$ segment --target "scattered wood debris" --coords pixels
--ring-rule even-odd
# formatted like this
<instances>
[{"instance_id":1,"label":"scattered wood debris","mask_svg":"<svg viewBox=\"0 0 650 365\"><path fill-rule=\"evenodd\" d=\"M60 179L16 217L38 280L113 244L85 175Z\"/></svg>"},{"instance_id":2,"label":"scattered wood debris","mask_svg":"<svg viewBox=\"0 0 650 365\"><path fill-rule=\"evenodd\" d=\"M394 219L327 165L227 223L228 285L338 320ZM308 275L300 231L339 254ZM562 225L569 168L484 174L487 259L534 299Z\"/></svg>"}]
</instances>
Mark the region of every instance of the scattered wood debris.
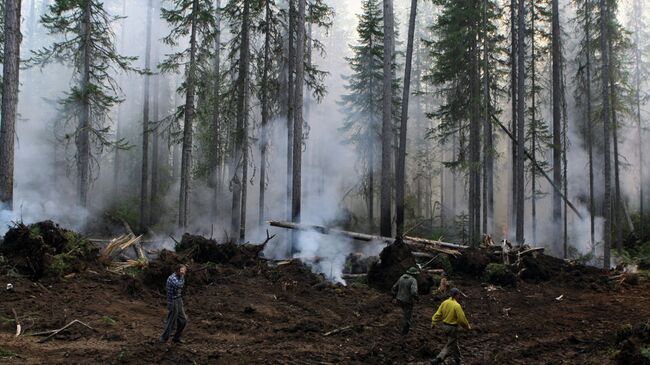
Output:
<instances>
[{"instance_id":1,"label":"scattered wood debris","mask_svg":"<svg viewBox=\"0 0 650 365\"><path fill-rule=\"evenodd\" d=\"M42 343L45 342L67 329L75 324L79 324L84 326L94 331L96 331L96 330L85 323L76 319L75 319L64 326L58 329L40 332L34 333L29 334L29 336L48 336L38 342Z\"/></svg>"}]
</instances>

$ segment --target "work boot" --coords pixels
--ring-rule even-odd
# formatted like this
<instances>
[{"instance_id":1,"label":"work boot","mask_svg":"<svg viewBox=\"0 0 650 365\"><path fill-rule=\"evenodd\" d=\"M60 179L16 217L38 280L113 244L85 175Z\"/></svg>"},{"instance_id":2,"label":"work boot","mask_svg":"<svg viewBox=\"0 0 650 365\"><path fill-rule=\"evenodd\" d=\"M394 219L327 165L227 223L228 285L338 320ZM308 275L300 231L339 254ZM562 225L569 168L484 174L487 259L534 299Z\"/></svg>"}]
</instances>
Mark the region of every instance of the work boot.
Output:
<instances>
[{"instance_id":1,"label":"work boot","mask_svg":"<svg viewBox=\"0 0 650 365\"><path fill-rule=\"evenodd\" d=\"M164 338L162 335L159 339L159 342L164 343L168 342L167 341L167 338Z\"/></svg>"},{"instance_id":2,"label":"work boot","mask_svg":"<svg viewBox=\"0 0 650 365\"><path fill-rule=\"evenodd\" d=\"M177 339L178 338L174 338L172 341L175 343L182 344L186 343L187 342L179 338Z\"/></svg>"},{"instance_id":3,"label":"work boot","mask_svg":"<svg viewBox=\"0 0 650 365\"><path fill-rule=\"evenodd\" d=\"M432 359L431 364L432 365L437 365L441 364L437 358L433 358L435 359Z\"/></svg>"}]
</instances>

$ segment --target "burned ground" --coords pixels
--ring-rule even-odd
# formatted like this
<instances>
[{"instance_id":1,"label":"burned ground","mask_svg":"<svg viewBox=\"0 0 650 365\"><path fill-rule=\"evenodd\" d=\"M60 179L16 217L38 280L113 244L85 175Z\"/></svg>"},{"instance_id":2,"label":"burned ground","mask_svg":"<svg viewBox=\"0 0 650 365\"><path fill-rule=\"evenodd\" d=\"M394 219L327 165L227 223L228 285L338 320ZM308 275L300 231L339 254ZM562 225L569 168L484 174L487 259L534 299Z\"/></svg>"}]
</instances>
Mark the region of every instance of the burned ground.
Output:
<instances>
[{"instance_id":1,"label":"burned ground","mask_svg":"<svg viewBox=\"0 0 650 365\"><path fill-rule=\"evenodd\" d=\"M335 363L366 364L424 364L443 346L442 332L430 328L430 319L439 302L431 295L424 295L416 305L412 335L404 340L399 335L400 312L386 292L355 283L346 286L329 284L296 260L276 267L261 259L249 265L190 263L185 300L189 323L186 333L187 344L180 345L157 343L165 314L164 280L181 258L175 252L163 251L162 257L137 276L119 275L95 268L65 277L44 277L38 281L6 275L0 276L0 283L12 283L15 290L3 292L0 302L0 362L28 364L325 364ZM560 262L558 268L550 269L549 280L518 281L516 287L496 287L483 282L484 276L461 273L452 274L450 278L468 297L461 300L475 331L461 334L461 344L466 364L644 364L649 345L647 320L650 316L650 286L645 282L610 280L605 272ZM26 333L59 328L76 318L96 329L92 331L79 326L42 344L41 337L25 336L15 337L14 309Z\"/></svg>"}]
</instances>

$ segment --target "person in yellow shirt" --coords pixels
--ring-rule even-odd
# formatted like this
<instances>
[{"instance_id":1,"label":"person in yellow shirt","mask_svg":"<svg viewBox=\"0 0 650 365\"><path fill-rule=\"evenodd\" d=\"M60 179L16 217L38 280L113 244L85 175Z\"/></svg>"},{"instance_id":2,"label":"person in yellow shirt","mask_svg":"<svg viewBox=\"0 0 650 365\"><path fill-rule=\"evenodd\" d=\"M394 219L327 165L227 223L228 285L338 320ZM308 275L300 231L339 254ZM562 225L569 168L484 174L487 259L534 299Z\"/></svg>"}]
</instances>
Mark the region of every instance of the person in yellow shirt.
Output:
<instances>
[{"instance_id":1,"label":"person in yellow shirt","mask_svg":"<svg viewBox=\"0 0 650 365\"><path fill-rule=\"evenodd\" d=\"M432 361L432 365L442 364L447 357L451 356L456 364L460 364L461 356L458 341L458 326L462 327L468 330L472 330L469 324L462 308L457 300L460 295L460 291L456 288L452 288L450 292L451 297L442 303L432 318L432 328L436 326L439 322L442 322L442 329L447 337L447 342L445 346L436 357Z\"/></svg>"}]
</instances>

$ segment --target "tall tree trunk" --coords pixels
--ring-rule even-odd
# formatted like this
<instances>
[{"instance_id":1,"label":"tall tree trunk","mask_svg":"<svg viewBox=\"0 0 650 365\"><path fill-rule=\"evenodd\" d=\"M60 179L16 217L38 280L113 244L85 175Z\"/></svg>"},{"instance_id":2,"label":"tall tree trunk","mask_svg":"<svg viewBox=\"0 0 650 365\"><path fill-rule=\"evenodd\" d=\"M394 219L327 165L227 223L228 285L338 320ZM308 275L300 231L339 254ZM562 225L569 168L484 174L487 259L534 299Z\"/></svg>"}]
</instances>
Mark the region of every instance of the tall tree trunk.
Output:
<instances>
[{"instance_id":1,"label":"tall tree trunk","mask_svg":"<svg viewBox=\"0 0 650 365\"><path fill-rule=\"evenodd\" d=\"M150 223L149 172L149 145L150 123L149 114L150 110L150 77L147 73L144 77L144 84L142 132L142 153L140 203L140 231L145 233ZM151 42L153 14L153 0L149 0L147 8L146 34L145 47L145 66L146 70L150 70L151 66Z\"/></svg>"},{"instance_id":2,"label":"tall tree trunk","mask_svg":"<svg viewBox=\"0 0 650 365\"><path fill-rule=\"evenodd\" d=\"M612 142L613 146L614 170L614 176L615 198L613 204L613 213L612 222L615 229L616 248L619 250L622 249L622 231L623 223L622 216L623 212L622 205L623 204L622 199L620 185L620 170L619 163L618 140L618 124L616 108L617 98L615 77L612 72L610 76L610 88L612 108L611 110L612 122L612 134L613 138ZM610 45L610 56L611 54L611 43Z\"/></svg>"},{"instance_id":3,"label":"tall tree trunk","mask_svg":"<svg viewBox=\"0 0 650 365\"><path fill-rule=\"evenodd\" d=\"M0 129L0 209L6 208L12 211L13 207L14 163L15 130L16 114L18 101L19 83L20 49L21 36L20 32L21 0L5 0L4 23L4 49L3 82Z\"/></svg>"},{"instance_id":4,"label":"tall tree trunk","mask_svg":"<svg viewBox=\"0 0 650 365\"><path fill-rule=\"evenodd\" d=\"M92 14L91 1L87 1L83 8L82 32L84 41L82 46L81 85L82 94L81 111L79 118L79 122L76 139L77 152L78 194L78 201L80 206L86 207L88 202L87 199L90 181L90 161L91 157L90 144L91 115L90 96L89 86L90 82L90 70L92 59L91 52L91 45L85 43L91 38Z\"/></svg>"},{"instance_id":5,"label":"tall tree trunk","mask_svg":"<svg viewBox=\"0 0 650 365\"><path fill-rule=\"evenodd\" d=\"M560 186L562 182L562 141L561 136L562 132L561 125L561 96L559 91L561 88L561 60L562 56L561 43L561 34L559 14L559 0L552 0L552 118L553 150L552 154L553 158L553 181L556 186ZM561 198L559 193L553 190L553 224L558 227L562 215L561 208Z\"/></svg>"},{"instance_id":6,"label":"tall tree trunk","mask_svg":"<svg viewBox=\"0 0 650 365\"><path fill-rule=\"evenodd\" d=\"M295 103L294 112L293 168L292 175L292 222L301 222L301 207L302 159L303 127L303 93L304 71L305 41L305 12L306 0L298 0L298 12L296 20L296 59L295 64L296 68L294 89L295 93L294 98Z\"/></svg>"},{"instance_id":7,"label":"tall tree trunk","mask_svg":"<svg viewBox=\"0 0 650 365\"><path fill-rule=\"evenodd\" d=\"M526 33L525 14L526 11L525 0L519 0L518 8L517 53L517 85L517 135L516 176L517 179L516 184L516 242L520 244L524 244L524 204L525 200L524 189L524 173L525 175L524 160L525 126L524 114L525 104L525 37Z\"/></svg>"},{"instance_id":8,"label":"tall tree trunk","mask_svg":"<svg viewBox=\"0 0 650 365\"><path fill-rule=\"evenodd\" d=\"M250 1L245 1L242 15L241 32L240 58L239 73L237 82L238 94L236 131L234 141L234 157L233 192L231 226L231 233L233 238L238 236L241 240L245 227L241 217L245 217L244 201L243 201L246 182L247 166L247 129L247 85L249 68L250 48L249 34L250 22ZM240 168L242 172L242 176L240 181Z\"/></svg>"},{"instance_id":9,"label":"tall tree trunk","mask_svg":"<svg viewBox=\"0 0 650 365\"><path fill-rule=\"evenodd\" d=\"M478 245L480 241L481 187L480 181L481 175L480 144L481 133L480 101L479 48L479 40L476 36L478 33L479 22L477 18L470 26L474 28L468 31L475 35L472 39L470 46L470 57L471 61L470 82L471 106L470 115L469 142L469 192L468 207L469 219L468 223L469 231L469 239L470 245Z\"/></svg>"},{"instance_id":10,"label":"tall tree trunk","mask_svg":"<svg viewBox=\"0 0 650 365\"><path fill-rule=\"evenodd\" d=\"M384 14L384 21L383 28L384 32L383 63L383 98L382 125L381 132L382 136L381 153L381 180L380 203L380 235L387 237L392 236L391 182L392 134L392 104L393 100L392 81L393 45L394 37L393 0L383 0Z\"/></svg>"},{"instance_id":11,"label":"tall tree trunk","mask_svg":"<svg viewBox=\"0 0 650 365\"><path fill-rule=\"evenodd\" d=\"M612 218L611 193L611 165L610 144L611 134L610 130L611 116L610 112L611 108L610 99L610 80L608 43L609 37L608 27L609 23L609 16L607 6L607 0L600 0L600 44L601 58L602 98L603 110L602 114L603 118L603 138L604 174L604 190L603 209L605 218L604 227L604 259L603 264L605 269L609 269L611 262Z\"/></svg>"},{"instance_id":12,"label":"tall tree trunk","mask_svg":"<svg viewBox=\"0 0 650 365\"><path fill-rule=\"evenodd\" d=\"M183 136L181 165L179 209L179 228L186 228L188 223L189 211L189 197L191 176L193 133L193 121L195 110L195 91L197 67L196 64L197 40L197 32L198 0L192 1L191 24L190 47L190 58L188 66L186 85L186 93Z\"/></svg>"},{"instance_id":13,"label":"tall tree trunk","mask_svg":"<svg viewBox=\"0 0 650 365\"><path fill-rule=\"evenodd\" d=\"M264 224L265 195L266 187L266 170L268 142L268 123L270 111L269 98L269 71L271 60L270 50L271 44L271 15L270 0L266 0L265 5L266 16L265 17L265 30L264 53L264 66L262 80L262 88L261 105L262 113L260 137L260 175L259 198L259 208L258 221L260 226Z\"/></svg>"},{"instance_id":14,"label":"tall tree trunk","mask_svg":"<svg viewBox=\"0 0 650 365\"><path fill-rule=\"evenodd\" d=\"M644 186L645 182L644 175L643 133L641 115L641 69L640 71L641 62L640 37L641 27L638 21L643 9L639 0L635 0L633 4L633 14L636 14L634 21L634 71L635 114L637 126L638 142L638 163L639 185L639 213L640 217L639 232L638 236L643 239L645 238L644 207Z\"/></svg>"},{"instance_id":15,"label":"tall tree trunk","mask_svg":"<svg viewBox=\"0 0 650 365\"><path fill-rule=\"evenodd\" d=\"M514 138L511 144L511 165L512 169L511 174L511 194L509 195L510 201L509 207L510 211L510 223L511 227L516 225L517 188L517 148L518 132L517 123L518 119L517 114L518 83L517 79L518 75L518 63L517 56L518 52L517 11L517 0L510 0L510 21L511 43L510 59L511 67L510 79L511 83L510 87L511 97L511 132Z\"/></svg>"},{"instance_id":16,"label":"tall tree trunk","mask_svg":"<svg viewBox=\"0 0 650 365\"><path fill-rule=\"evenodd\" d=\"M593 152L593 133L592 110L591 87L591 9L589 9L589 2L585 1L585 8L584 8L586 19L585 29L586 47L586 82L587 104L587 114L586 118L589 167L589 193L590 225L590 241L592 254L595 255L595 209L594 186Z\"/></svg>"},{"instance_id":17,"label":"tall tree trunk","mask_svg":"<svg viewBox=\"0 0 650 365\"><path fill-rule=\"evenodd\" d=\"M488 44L489 42L487 30L488 26L488 12L489 0L484 0L483 3L483 44L483 107L484 105L483 132L484 145L483 152L483 232L489 234L493 234L493 216L494 212L493 189L493 183L494 153L492 123L491 118L490 77Z\"/></svg>"},{"instance_id":18,"label":"tall tree trunk","mask_svg":"<svg viewBox=\"0 0 650 365\"><path fill-rule=\"evenodd\" d=\"M216 34L214 44L214 50L215 54L213 62L213 71L214 75L213 94L211 133L212 135L211 154L209 182L212 187L211 216L211 222L217 221L219 205L219 197L221 186L220 171L222 147L220 142L222 137L220 136L221 130L221 122L220 105L219 101L221 85L221 72L220 65L221 61L220 57L221 53L221 0L216 0L216 11L215 22Z\"/></svg>"},{"instance_id":19,"label":"tall tree trunk","mask_svg":"<svg viewBox=\"0 0 650 365\"><path fill-rule=\"evenodd\" d=\"M295 0L289 0L289 34L288 57L288 65L287 116L287 163L286 196L286 213L288 221L292 219L292 175L293 162L294 118L294 100L295 92L294 75L296 68L296 64L295 51L294 47L296 43L295 40Z\"/></svg>"},{"instance_id":20,"label":"tall tree trunk","mask_svg":"<svg viewBox=\"0 0 650 365\"><path fill-rule=\"evenodd\" d=\"M568 160L567 156L568 142L568 117L566 97L566 85L564 65L564 59L560 58L561 81L560 88L562 111L562 146L563 186L564 197L569 197L568 186ZM563 215L563 245L565 256L566 258L568 255L568 203L566 198L563 201L564 208ZM562 49L562 44L560 41L560 49Z\"/></svg>"},{"instance_id":21,"label":"tall tree trunk","mask_svg":"<svg viewBox=\"0 0 650 365\"><path fill-rule=\"evenodd\" d=\"M530 75L531 83L531 139L531 148L532 164L537 165L537 131L536 109L537 105L536 90L537 86L536 63L536 51L535 16L536 18L534 1L531 1L531 41L531 71ZM537 170L533 166L531 169L531 206L532 240L533 244L537 243L537 193ZM553 96L557 95L557 89L553 89ZM554 197L559 194L554 189ZM557 182L554 181L558 187Z\"/></svg>"},{"instance_id":22,"label":"tall tree trunk","mask_svg":"<svg viewBox=\"0 0 650 365\"><path fill-rule=\"evenodd\" d=\"M370 142L369 150L368 173L367 203L368 215L368 225L369 233L374 233L375 227L374 208L375 190L374 191L375 183L375 135L371 132L369 135L369 144ZM374 125L373 118L371 115L370 125Z\"/></svg>"},{"instance_id":23,"label":"tall tree trunk","mask_svg":"<svg viewBox=\"0 0 650 365\"><path fill-rule=\"evenodd\" d=\"M122 169L121 152L122 152L120 148L115 148L114 156L113 175L113 186L112 197L117 200L122 181L121 177L123 173ZM116 134L116 141L122 141L124 133L123 128L124 108L123 103L119 103L117 107ZM120 39L120 54L124 54L124 47L126 39L126 27L127 5L127 0L124 0L122 6L122 14L125 18L122 19L122 23ZM125 81L124 77L120 74L120 81ZM120 86L124 83L120 82ZM46 0L44 0L44 6L45 4Z\"/></svg>"},{"instance_id":24,"label":"tall tree trunk","mask_svg":"<svg viewBox=\"0 0 650 365\"><path fill-rule=\"evenodd\" d=\"M149 216L151 225L158 223L159 215L159 208L158 206L160 190L160 175L161 165L160 161L161 155L161 149L160 145L161 131L159 127L160 123L160 75L153 75L153 117L152 119L154 124L151 130L152 136L152 154L151 159L152 163L151 170L151 181L150 202L149 204L150 212ZM154 62L156 66L159 62L159 48L156 47Z\"/></svg>"},{"instance_id":25,"label":"tall tree trunk","mask_svg":"<svg viewBox=\"0 0 650 365\"><path fill-rule=\"evenodd\" d=\"M407 132L408 113L410 92L411 70L413 50L415 23L417 12L417 0L411 0L406 57L402 102L400 130L399 137L399 149L396 170L396 233L397 237L401 237L404 233L405 209L405 194L406 180L405 176L406 170L406 154Z\"/></svg>"}]
</instances>

